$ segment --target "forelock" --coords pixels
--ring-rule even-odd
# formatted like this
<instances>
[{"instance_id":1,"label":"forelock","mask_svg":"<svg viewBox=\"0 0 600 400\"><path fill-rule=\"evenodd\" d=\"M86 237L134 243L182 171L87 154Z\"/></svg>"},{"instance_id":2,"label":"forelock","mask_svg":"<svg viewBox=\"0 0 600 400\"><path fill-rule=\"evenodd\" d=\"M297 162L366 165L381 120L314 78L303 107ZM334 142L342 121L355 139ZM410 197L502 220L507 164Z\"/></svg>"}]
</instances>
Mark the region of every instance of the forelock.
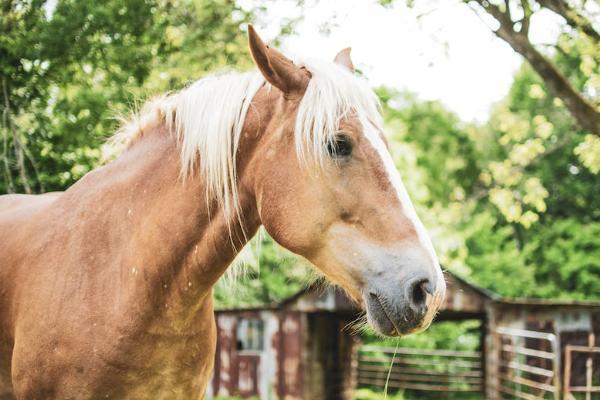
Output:
<instances>
[{"instance_id":1,"label":"forelock","mask_svg":"<svg viewBox=\"0 0 600 400\"><path fill-rule=\"evenodd\" d=\"M367 120L377 127L382 127L379 103L377 96L364 80L357 77L346 68L333 62L325 62L321 60L308 59L298 62L301 66L305 67L312 75L298 109L295 126L295 143L299 161L306 163L312 161L321 164L325 157L327 144L333 142L335 136L338 131L340 120L351 113L355 113L361 119Z\"/></svg>"}]
</instances>

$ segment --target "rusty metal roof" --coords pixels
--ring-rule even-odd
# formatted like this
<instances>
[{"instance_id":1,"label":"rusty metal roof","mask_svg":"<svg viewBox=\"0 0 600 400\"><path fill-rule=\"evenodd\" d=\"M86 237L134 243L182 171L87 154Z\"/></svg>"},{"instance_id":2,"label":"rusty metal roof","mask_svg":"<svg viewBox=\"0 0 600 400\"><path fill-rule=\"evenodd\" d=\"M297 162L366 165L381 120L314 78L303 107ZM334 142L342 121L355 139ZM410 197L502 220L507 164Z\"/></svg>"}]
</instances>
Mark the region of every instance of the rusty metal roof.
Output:
<instances>
[{"instance_id":1,"label":"rusty metal roof","mask_svg":"<svg viewBox=\"0 0 600 400\"><path fill-rule=\"evenodd\" d=\"M444 274L449 275L458 281L468 286L481 295L486 298L491 299L500 299L501 296L494 292L490 290L477 285L466 279L458 275L451 272L445 269Z\"/></svg>"},{"instance_id":2,"label":"rusty metal roof","mask_svg":"<svg viewBox=\"0 0 600 400\"><path fill-rule=\"evenodd\" d=\"M263 311L272 311L296 307L301 311L348 311L351 307L348 305L349 299L345 301L342 297L346 298L341 289L331 285L324 286L321 282L315 282L300 290L291 296L278 303L271 303L260 306L240 307L225 308L217 306L216 310L220 312L240 312ZM331 297L330 301L326 304L321 301L324 297ZM308 304L300 304L305 296Z\"/></svg>"},{"instance_id":3,"label":"rusty metal roof","mask_svg":"<svg viewBox=\"0 0 600 400\"><path fill-rule=\"evenodd\" d=\"M600 308L600 301L588 300L555 299L529 298L500 298L495 301L496 303L510 305L533 306L558 307L563 306L567 306L593 308Z\"/></svg>"}]
</instances>

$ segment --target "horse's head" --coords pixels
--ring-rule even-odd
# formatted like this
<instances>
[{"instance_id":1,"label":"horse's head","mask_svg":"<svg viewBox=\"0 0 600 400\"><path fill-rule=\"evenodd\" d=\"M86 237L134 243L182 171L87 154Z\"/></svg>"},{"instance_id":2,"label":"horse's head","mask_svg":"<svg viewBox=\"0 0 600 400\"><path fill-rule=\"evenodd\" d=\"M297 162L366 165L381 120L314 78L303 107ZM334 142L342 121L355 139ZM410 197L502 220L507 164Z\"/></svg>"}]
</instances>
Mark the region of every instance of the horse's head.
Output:
<instances>
[{"instance_id":1,"label":"horse's head","mask_svg":"<svg viewBox=\"0 0 600 400\"><path fill-rule=\"evenodd\" d=\"M381 333L388 335L400 335L422 330L429 325L444 296L445 284L439 263L427 233L415 212L388 150L382 131L376 96L368 87L354 76L348 49L339 53L334 63L297 65L277 51L265 45L250 26L250 48L256 64L272 88L256 96L256 103L263 101L270 108L264 142L253 165L257 175L255 192L261 221L272 237L283 246L307 258L330 279L341 286L356 300L366 307L369 322Z\"/></svg>"}]
</instances>

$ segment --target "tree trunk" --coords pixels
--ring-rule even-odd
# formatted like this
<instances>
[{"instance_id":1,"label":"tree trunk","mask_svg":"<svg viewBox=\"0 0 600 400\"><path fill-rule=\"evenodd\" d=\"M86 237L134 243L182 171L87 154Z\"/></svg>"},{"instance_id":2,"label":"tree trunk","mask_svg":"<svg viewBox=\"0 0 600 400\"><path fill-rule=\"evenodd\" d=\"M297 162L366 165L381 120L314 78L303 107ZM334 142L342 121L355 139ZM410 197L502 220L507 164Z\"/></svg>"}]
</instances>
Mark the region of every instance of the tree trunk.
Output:
<instances>
[{"instance_id":1,"label":"tree trunk","mask_svg":"<svg viewBox=\"0 0 600 400\"><path fill-rule=\"evenodd\" d=\"M24 191L28 194L32 193L25 165L24 150L24 146L21 141L12 120L10 104L7 90L6 79L3 77L2 83L2 87L5 103L3 113L5 125L5 129L9 129L12 133L13 137L13 145L15 152L19 174Z\"/></svg>"}]
</instances>

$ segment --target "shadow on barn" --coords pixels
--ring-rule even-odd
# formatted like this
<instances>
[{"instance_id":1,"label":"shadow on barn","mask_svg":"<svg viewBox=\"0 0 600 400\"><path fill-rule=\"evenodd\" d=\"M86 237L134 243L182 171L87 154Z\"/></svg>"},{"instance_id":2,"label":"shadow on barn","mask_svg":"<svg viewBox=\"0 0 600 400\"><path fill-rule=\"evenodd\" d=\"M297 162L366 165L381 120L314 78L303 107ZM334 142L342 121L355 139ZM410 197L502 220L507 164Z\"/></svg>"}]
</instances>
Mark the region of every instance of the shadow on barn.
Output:
<instances>
[{"instance_id":1,"label":"shadow on barn","mask_svg":"<svg viewBox=\"0 0 600 400\"><path fill-rule=\"evenodd\" d=\"M360 336L353 335L347 326L358 317L358 311L342 292L332 287L324 289L309 287L280 303L258 308L216 310L218 337L214 373L206 397L227 396L267 399L352 399L356 387L367 387L381 392L386 382L391 390L400 389L411 391L428 398L461 398L452 396L466 392L473 398L502 399L576 399L598 398L600 391L600 302L558 301L531 299L504 299L447 272L448 289L444 305L436 321L480 320L480 350L471 352L463 352L446 349L428 350L361 346Z\"/></svg>"}]
</instances>

